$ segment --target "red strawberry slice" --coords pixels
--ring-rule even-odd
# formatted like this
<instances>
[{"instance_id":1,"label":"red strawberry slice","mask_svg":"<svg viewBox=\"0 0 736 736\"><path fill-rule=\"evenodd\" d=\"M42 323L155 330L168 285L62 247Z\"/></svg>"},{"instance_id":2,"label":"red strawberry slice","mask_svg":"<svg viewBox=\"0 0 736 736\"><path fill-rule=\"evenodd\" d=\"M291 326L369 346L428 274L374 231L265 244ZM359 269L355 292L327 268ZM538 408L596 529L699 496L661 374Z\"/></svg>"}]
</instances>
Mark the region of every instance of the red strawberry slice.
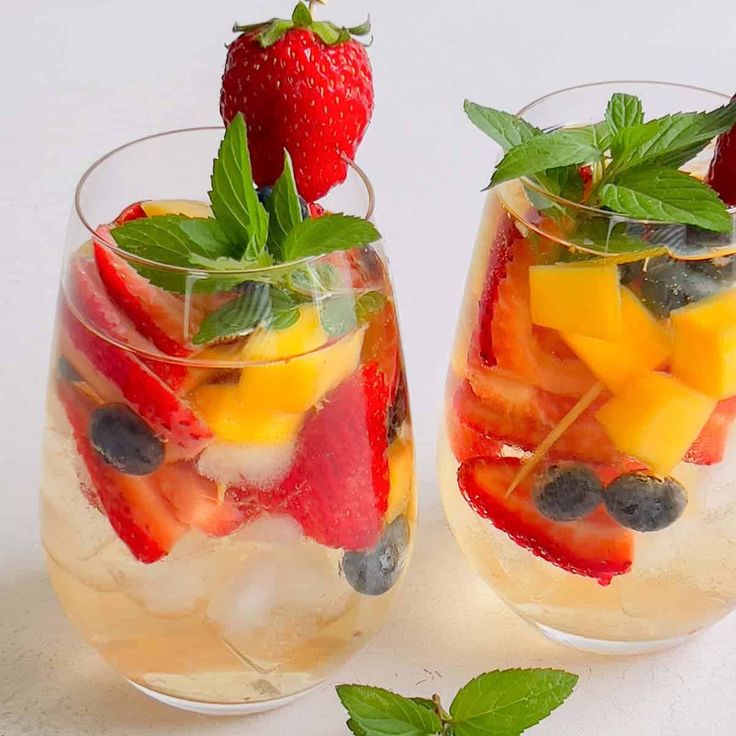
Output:
<instances>
[{"instance_id":1,"label":"red strawberry slice","mask_svg":"<svg viewBox=\"0 0 736 736\"><path fill-rule=\"evenodd\" d=\"M458 483L464 497L477 514L491 521L495 527L509 535L516 543L528 549L535 555L571 573L594 578L602 585L609 585L613 577L630 571L633 559L634 541L632 533L616 523L601 506L583 519L564 523L551 521L538 512L532 499L533 479L527 479L507 497L507 491L521 466L518 459L504 458L500 459L475 459L462 464L458 472Z\"/></svg>"},{"instance_id":2,"label":"red strawberry slice","mask_svg":"<svg viewBox=\"0 0 736 736\"><path fill-rule=\"evenodd\" d=\"M140 334L152 342L161 352L178 357L188 357L192 352L185 334L185 304L180 298L155 286L122 258L116 255L106 246L96 241L94 250L95 260L100 277L109 295L113 301L133 323ZM189 315L192 331L196 332L201 316L196 311ZM110 237L108 228L99 228L98 231L104 242L109 242Z\"/></svg>"},{"instance_id":3,"label":"red strawberry slice","mask_svg":"<svg viewBox=\"0 0 736 736\"><path fill-rule=\"evenodd\" d=\"M145 563L153 563L168 554L174 545L186 533L186 528L177 519L168 503L159 494L154 476L136 477L120 473L102 460L91 444L87 435L90 414L97 406L91 398L71 384L61 381L58 385L58 394L70 422L77 450L88 471L101 505L118 537L122 540L138 560Z\"/></svg>"},{"instance_id":4,"label":"red strawberry slice","mask_svg":"<svg viewBox=\"0 0 736 736\"><path fill-rule=\"evenodd\" d=\"M309 210L309 214L311 218L318 218L323 216L326 211L324 207L318 203L312 202L307 205Z\"/></svg>"},{"instance_id":5,"label":"red strawberry slice","mask_svg":"<svg viewBox=\"0 0 736 736\"><path fill-rule=\"evenodd\" d=\"M514 377L546 391L567 396L579 397L586 393L595 383L595 378L585 364L577 358L555 331L534 326L531 317L529 279L529 268L533 263L531 249L527 240L516 240L511 260L506 263L506 275L497 285L495 303L490 321L486 319L484 329L490 328L496 368L507 371ZM478 370L484 370L484 361L480 360L471 351L470 360L475 360Z\"/></svg>"},{"instance_id":6,"label":"red strawberry slice","mask_svg":"<svg viewBox=\"0 0 736 736\"><path fill-rule=\"evenodd\" d=\"M384 307L371 318L366 330L363 344L361 360L364 363L375 363L383 371L388 385L390 398L393 398L396 392L400 375L401 360L399 331L395 308L392 302L387 302Z\"/></svg>"},{"instance_id":7,"label":"red strawberry slice","mask_svg":"<svg viewBox=\"0 0 736 736\"><path fill-rule=\"evenodd\" d=\"M455 393L453 408L458 421L473 429L480 435L533 452L577 403L573 398L552 394L509 378L498 372L487 369L479 373L470 372L469 381L463 382ZM601 398L589 407L567 430L551 448L549 456L558 459L572 459L602 463L616 462L621 456L595 417L595 413L606 399Z\"/></svg>"},{"instance_id":8,"label":"red strawberry slice","mask_svg":"<svg viewBox=\"0 0 736 736\"><path fill-rule=\"evenodd\" d=\"M719 195L728 206L736 206L736 125L731 130L720 135L717 140L714 154L706 181Z\"/></svg>"},{"instance_id":9,"label":"red strawberry slice","mask_svg":"<svg viewBox=\"0 0 736 736\"><path fill-rule=\"evenodd\" d=\"M269 510L289 514L301 524L305 535L326 546L354 550L371 548L378 542L383 528L383 519L388 505L389 481L387 454L388 447L386 425L388 401L388 389L382 372L375 363L363 367L331 392L320 406L312 410L305 420L296 457L287 478L271 493Z\"/></svg>"},{"instance_id":10,"label":"red strawberry slice","mask_svg":"<svg viewBox=\"0 0 736 736\"><path fill-rule=\"evenodd\" d=\"M216 484L198 473L190 463L177 462L163 465L155 474L155 480L160 493L169 503L179 521L186 526L197 528L204 533L216 537L224 537L238 530L246 520L244 513L227 494L220 495Z\"/></svg>"},{"instance_id":11,"label":"red strawberry slice","mask_svg":"<svg viewBox=\"0 0 736 736\"><path fill-rule=\"evenodd\" d=\"M736 416L736 396L720 402L701 432L699 436L686 455L684 461L699 465L713 465L721 462L724 458L726 446L730 431Z\"/></svg>"},{"instance_id":12,"label":"red strawberry slice","mask_svg":"<svg viewBox=\"0 0 736 736\"><path fill-rule=\"evenodd\" d=\"M492 430L483 426L484 410L478 399L473 393L467 381L458 382L451 373L448 379L447 392L449 404L446 417L446 424L450 446L455 457L461 463L477 457L494 457L499 455L505 443L492 434Z\"/></svg>"},{"instance_id":13,"label":"red strawberry slice","mask_svg":"<svg viewBox=\"0 0 736 736\"><path fill-rule=\"evenodd\" d=\"M96 390L103 389L101 393L106 400L115 400L121 397L145 420L160 437L166 440L185 456L197 455L212 437L210 430L184 401L173 392L169 386L133 353L104 339L84 325L72 311L65 300L61 302L60 310L63 329L62 344L69 346L69 352L65 351L66 356ZM84 361L77 359L81 355Z\"/></svg>"},{"instance_id":14,"label":"red strawberry slice","mask_svg":"<svg viewBox=\"0 0 736 736\"><path fill-rule=\"evenodd\" d=\"M136 203L132 204L123 210L114 221L115 225L119 226L131 221L147 218L147 214L143 208L141 201Z\"/></svg>"},{"instance_id":15,"label":"red strawberry slice","mask_svg":"<svg viewBox=\"0 0 736 736\"><path fill-rule=\"evenodd\" d=\"M100 278L97 268L92 260L81 258L76 258L71 262L68 280L70 302L87 322L101 333L140 352L154 355L159 352L154 344L140 334L129 320L112 301ZM178 390L184 383L189 375L186 366L171 363L163 359L141 357L142 361L171 387Z\"/></svg>"}]
</instances>

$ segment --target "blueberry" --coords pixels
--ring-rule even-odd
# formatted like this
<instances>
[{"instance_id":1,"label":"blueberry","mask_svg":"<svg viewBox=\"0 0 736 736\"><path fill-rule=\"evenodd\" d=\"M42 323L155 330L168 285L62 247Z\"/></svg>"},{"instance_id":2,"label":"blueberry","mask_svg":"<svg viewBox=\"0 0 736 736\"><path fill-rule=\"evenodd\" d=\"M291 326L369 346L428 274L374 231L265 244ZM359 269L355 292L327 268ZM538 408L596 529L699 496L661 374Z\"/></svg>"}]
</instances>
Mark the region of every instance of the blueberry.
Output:
<instances>
[{"instance_id":1,"label":"blueberry","mask_svg":"<svg viewBox=\"0 0 736 736\"><path fill-rule=\"evenodd\" d=\"M551 520L563 522L572 521L592 512L603 500L603 485L591 468L582 464L564 464L566 465L550 466L535 484L533 495L535 504L540 513Z\"/></svg>"},{"instance_id":2,"label":"blueberry","mask_svg":"<svg viewBox=\"0 0 736 736\"><path fill-rule=\"evenodd\" d=\"M399 380L394 401L389 408L387 419L388 437L389 445L397 437L404 423L407 419L409 413L407 388L405 375L402 370Z\"/></svg>"},{"instance_id":3,"label":"blueberry","mask_svg":"<svg viewBox=\"0 0 736 736\"><path fill-rule=\"evenodd\" d=\"M57 374L58 378L74 383L80 382L83 379L77 371L63 354L59 359L57 367Z\"/></svg>"},{"instance_id":4,"label":"blueberry","mask_svg":"<svg viewBox=\"0 0 736 736\"><path fill-rule=\"evenodd\" d=\"M682 515L687 504L687 493L679 482L671 478L661 479L638 473L622 475L609 485L604 495L606 506L610 515L625 527L641 532L649 532L661 530L671 525Z\"/></svg>"},{"instance_id":5,"label":"blueberry","mask_svg":"<svg viewBox=\"0 0 736 736\"><path fill-rule=\"evenodd\" d=\"M641 285L641 297L645 304L660 317L668 317L671 311L717 293L723 288L715 279L703 272L697 261L679 261L665 257L651 260L642 274Z\"/></svg>"},{"instance_id":6,"label":"blueberry","mask_svg":"<svg viewBox=\"0 0 736 736\"><path fill-rule=\"evenodd\" d=\"M89 430L90 441L95 449L107 463L123 473L130 475L140 476L152 473L162 464L164 457L164 445L147 424L126 405L112 404L97 408L90 417Z\"/></svg>"},{"instance_id":7,"label":"blueberry","mask_svg":"<svg viewBox=\"0 0 736 736\"><path fill-rule=\"evenodd\" d=\"M272 193L274 188L270 186L264 186L257 189L258 200L264 205ZM310 210L305 200L299 195L300 208L301 208L302 219L308 219L310 216Z\"/></svg>"},{"instance_id":8,"label":"blueberry","mask_svg":"<svg viewBox=\"0 0 736 736\"><path fill-rule=\"evenodd\" d=\"M364 595L377 596L385 594L395 585L405 564L406 552L410 535L406 517L400 516L385 529L381 539L373 550L358 552L346 552L343 557L341 568L346 579L356 592Z\"/></svg>"}]
</instances>

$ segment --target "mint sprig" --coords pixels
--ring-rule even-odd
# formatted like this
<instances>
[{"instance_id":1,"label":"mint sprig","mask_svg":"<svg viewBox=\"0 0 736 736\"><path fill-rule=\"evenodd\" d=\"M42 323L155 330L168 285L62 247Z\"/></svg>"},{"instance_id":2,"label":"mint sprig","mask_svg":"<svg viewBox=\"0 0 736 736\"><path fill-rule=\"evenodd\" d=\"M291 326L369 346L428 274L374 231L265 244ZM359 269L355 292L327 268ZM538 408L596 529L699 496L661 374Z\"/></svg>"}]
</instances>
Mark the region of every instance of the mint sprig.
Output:
<instances>
[{"instance_id":1,"label":"mint sprig","mask_svg":"<svg viewBox=\"0 0 736 736\"><path fill-rule=\"evenodd\" d=\"M612 96L605 111L605 119L597 124L543 132L514 115L466 101L465 110L471 121L504 149L505 153L492 178L492 186L521 176L530 178L555 195L630 217L658 222L688 225L719 232L730 232L733 226L727 207L707 184L678 170L699 153L718 135L732 128L736 122L736 100L709 112L676 113L645 122L642 101L633 95L618 93ZM593 176L592 186L584 189L579 174L580 166L590 166ZM554 215L559 215L564 206L547 200L546 205Z\"/></svg>"},{"instance_id":2,"label":"mint sprig","mask_svg":"<svg viewBox=\"0 0 736 736\"><path fill-rule=\"evenodd\" d=\"M271 253L278 259L283 259L283 245L289 233L303 220L300 202L296 184L291 157L287 150L285 154L285 160L283 172L266 201L265 206L269 214L268 247Z\"/></svg>"},{"instance_id":3,"label":"mint sprig","mask_svg":"<svg viewBox=\"0 0 736 736\"><path fill-rule=\"evenodd\" d=\"M457 693L448 712L443 708L439 695L430 700L423 698L408 698L380 688L358 685L341 685L336 688L338 696L349 715L348 729L356 736L518 736L545 718L568 698L577 684L578 676L560 670L544 669L515 669L486 673L472 680Z\"/></svg>"}]
</instances>

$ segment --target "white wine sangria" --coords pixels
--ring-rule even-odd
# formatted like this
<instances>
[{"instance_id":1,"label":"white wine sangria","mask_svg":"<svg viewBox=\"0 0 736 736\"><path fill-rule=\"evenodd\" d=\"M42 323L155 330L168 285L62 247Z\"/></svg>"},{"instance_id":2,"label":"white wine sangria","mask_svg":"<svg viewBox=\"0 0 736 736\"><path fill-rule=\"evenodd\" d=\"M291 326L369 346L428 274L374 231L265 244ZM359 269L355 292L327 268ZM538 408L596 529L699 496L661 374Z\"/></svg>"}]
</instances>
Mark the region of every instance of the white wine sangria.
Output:
<instances>
[{"instance_id":1,"label":"white wine sangria","mask_svg":"<svg viewBox=\"0 0 736 736\"><path fill-rule=\"evenodd\" d=\"M68 616L103 657L135 686L166 703L206 713L248 712L284 704L315 686L345 663L382 624L407 564L412 546L416 513L412 431L394 299L379 234L372 222L373 192L361 170L349 164L344 181L317 205L299 197L289 156L274 187L256 187L250 175L245 122L237 115L229 127L183 131L145 139L121 148L93 166L79 185L61 291L49 391L41 504L42 536L52 583Z\"/></svg>"},{"instance_id":2,"label":"white wine sangria","mask_svg":"<svg viewBox=\"0 0 736 736\"><path fill-rule=\"evenodd\" d=\"M469 118L505 150L492 178L470 269L447 382L445 416L439 438L438 465L445 510L457 540L470 561L502 599L551 638L585 650L625 654L652 651L679 643L730 613L736 603L736 435L732 430L736 412L736 218L736 102L716 93L674 85L615 82L565 90L530 104L518 116L466 102Z\"/></svg>"}]
</instances>

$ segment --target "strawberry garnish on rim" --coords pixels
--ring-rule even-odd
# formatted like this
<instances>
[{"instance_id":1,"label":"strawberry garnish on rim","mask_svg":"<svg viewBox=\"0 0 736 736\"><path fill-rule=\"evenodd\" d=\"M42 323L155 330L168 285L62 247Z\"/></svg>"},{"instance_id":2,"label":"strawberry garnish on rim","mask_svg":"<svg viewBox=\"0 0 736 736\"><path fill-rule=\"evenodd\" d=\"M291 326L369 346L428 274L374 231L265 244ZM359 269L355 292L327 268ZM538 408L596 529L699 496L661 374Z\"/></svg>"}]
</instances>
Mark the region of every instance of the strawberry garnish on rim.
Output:
<instances>
[{"instance_id":1,"label":"strawberry garnish on rim","mask_svg":"<svg viewBox=\"0 0 736 736\"><path fill-rule=\"evenodd\" d=\"M324 196L331 188L345 180L347 173L347 159L353 159L372 116L374 98L371 66L364 46L353 39L370 33L369 23L352 28L340 28L328 22L314 20L308 7L300 1L290 20L277 19L264 23L234 27L241 34L229 47L222 83L220 107L223 120L228 125L239 111L243 114L247 124L254 179L258 186L272 186L282 172L285 149L292 155L298 191L310 203Z\"/></svg>"},{"instance_id":2,"label":"strawberry garnish on rim","mask_svg":"<svg viewBox=\"0 0 736 736\"><path fill-rule=\"evenodd\" d=\"M706 181L719 195L728 206L736 206L736 125L730 130L721 134L717 140L714 154ZM736 101L736 95L732 99Z\"/></svg>"},{"instance_id":3,"label":"strawberry garnish on rim","mask_svg":"<svg viewBox=\"0 0 736 736\"><path fill-rule=\"evenodd\" d=\"M632 533L611 519L602 506L587 516L572 522L556 522L546 518L536 509L532 497L533 479L527 478L509 495L507 491L519 470L522 461L514 458L478 458L462 464L458 471L458 482L464 497L477 514L491 521L495 527L509 535L516 543L528 549L537 556L571 573L594 578L602 585L608 585L615 576L628 573L632 566L634 541Z\"/></svg>"}]
</instances>

